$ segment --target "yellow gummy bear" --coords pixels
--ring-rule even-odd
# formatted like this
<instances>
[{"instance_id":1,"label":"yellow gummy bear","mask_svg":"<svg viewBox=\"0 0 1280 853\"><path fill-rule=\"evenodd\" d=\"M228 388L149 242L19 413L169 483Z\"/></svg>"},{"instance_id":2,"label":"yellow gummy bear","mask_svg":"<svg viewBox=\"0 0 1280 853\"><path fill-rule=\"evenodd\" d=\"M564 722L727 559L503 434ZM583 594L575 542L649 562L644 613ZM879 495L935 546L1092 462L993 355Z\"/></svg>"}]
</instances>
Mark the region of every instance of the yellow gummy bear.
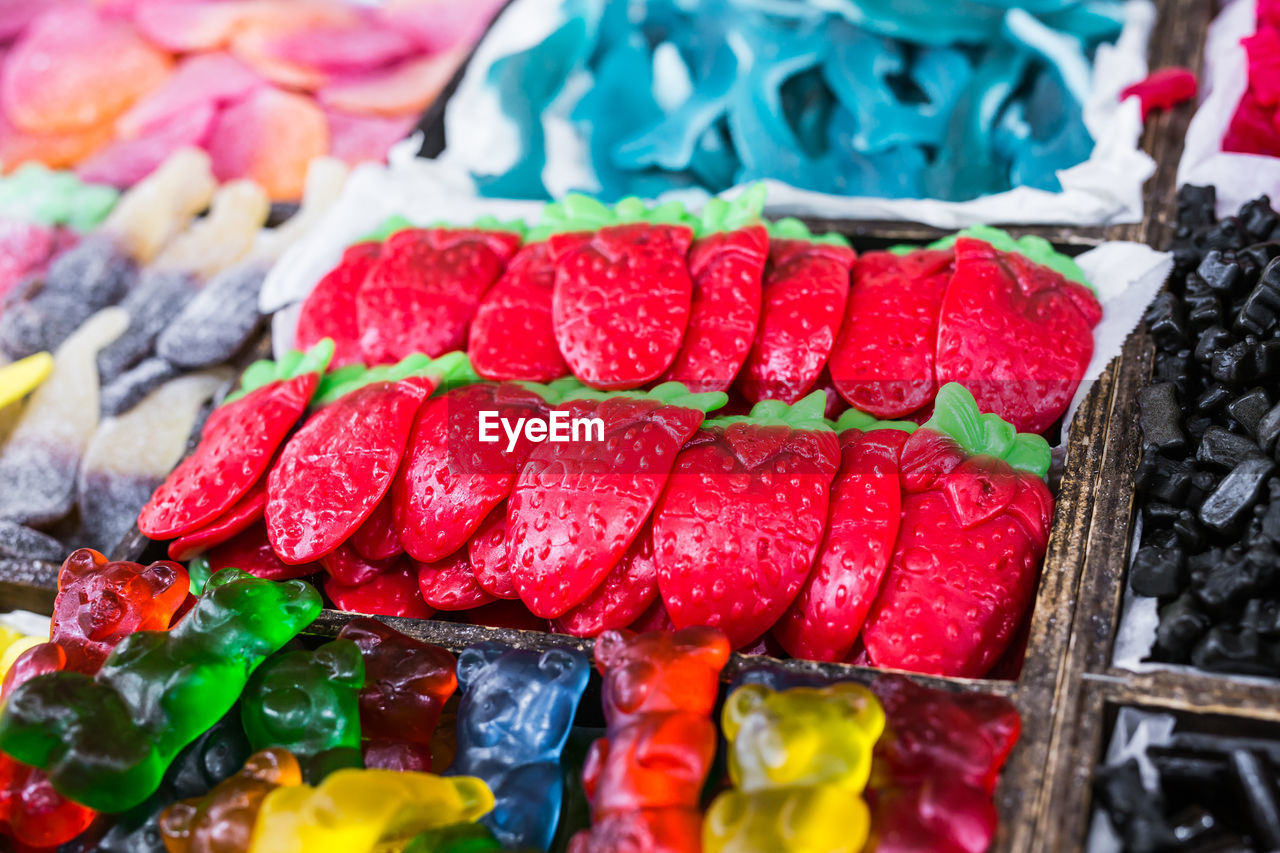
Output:
<instances>
[{"instance_id":1,"label":"yellow gummy bear","mask_svg":"<svg viewBox=\"0 0 1280 853\"><path fill-rule=\"evenodd\" d=\"M703 853L855 853L863 847L869 833L870 815L861 795L870 774L873 747L884 729L884 712L875 696L863 686L841 682L820 688L796 688L779 692L758 684L748 684L732 692L721 715L724 733L729 742L729 774L735 788L718 795L708 811L703 826Z\"/></svg>"},{"instance_id":2,"label":"yellow gummy bear","mask_svg":"<svg viewBox=\"0 0 1280 853\"><path fill-rule=\"evenodd\" d=\"M494 795L481 779L467 776L445 777L427 773L376 769L343 769L330 774L317 788L305 785L278 788L266 796L259 813L249 853L303 853L307 851L341 851L345 853L370 853L400 849L421 832L457 823L474 821L494 808Z\"/></svg>"},{"instance_id":3,"label":"yellow gummy bear","mask_svg":"<svg viewBox=\"0 0 1280 853\"><path fill-rule=\"evenodd\" d=\"M3 408L23 398L37 387L48 377L53 367L53 358L50 353L40 352L0 368L0 408Z\"/></svg>"}]
</instances>

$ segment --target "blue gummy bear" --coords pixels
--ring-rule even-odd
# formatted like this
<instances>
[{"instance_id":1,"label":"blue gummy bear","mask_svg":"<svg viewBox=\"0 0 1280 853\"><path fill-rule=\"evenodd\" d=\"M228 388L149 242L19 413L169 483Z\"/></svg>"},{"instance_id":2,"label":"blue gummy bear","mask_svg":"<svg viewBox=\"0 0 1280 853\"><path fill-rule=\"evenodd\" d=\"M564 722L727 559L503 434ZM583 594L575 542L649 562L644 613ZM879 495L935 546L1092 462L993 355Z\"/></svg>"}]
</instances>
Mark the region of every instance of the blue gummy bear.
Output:
<instances>
[{"instance_id":1,"label":"blue gummy bear","mask_svg":"<svg viewBox=\"0 0 1280 853\"><path fill-rule=\"evenodd\" d=\"M555 833L565 792L561 756L592 666L583 652L555 648L544 652L514 649L498 643L484 642L464 650L458 658L457 675L462 696L458 708L456 757L447 775L470 775L483 779L495 794L496 808L481 820L505 847L531 847L546 851Z\"/></svg>"}]
</instances>

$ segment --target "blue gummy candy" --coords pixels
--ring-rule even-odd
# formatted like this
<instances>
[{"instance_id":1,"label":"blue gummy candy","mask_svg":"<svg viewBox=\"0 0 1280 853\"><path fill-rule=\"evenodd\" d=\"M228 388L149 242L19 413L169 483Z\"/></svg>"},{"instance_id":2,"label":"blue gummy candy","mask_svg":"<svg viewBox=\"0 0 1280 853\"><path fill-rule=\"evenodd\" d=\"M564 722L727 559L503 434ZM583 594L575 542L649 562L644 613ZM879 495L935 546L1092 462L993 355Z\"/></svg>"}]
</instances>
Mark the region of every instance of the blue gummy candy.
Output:
<instances>
[{"instance_id":1,"label":"blue gummy candy","mask_svg":"<svg viewBox=\"0 0 1280 853\"><path fill-rule=\"evenodd\" d=\"M481 819L503 846L547 850L555 833L564 796L562 754L592 668L586 656L576 650L554 649L543 652L516 649L487 641L463 650L457 661L457 677L462 694L457 714L457 751L448 775L473 775L485 781L495 795L495 809Z\"/></svg>"}]
</instances>

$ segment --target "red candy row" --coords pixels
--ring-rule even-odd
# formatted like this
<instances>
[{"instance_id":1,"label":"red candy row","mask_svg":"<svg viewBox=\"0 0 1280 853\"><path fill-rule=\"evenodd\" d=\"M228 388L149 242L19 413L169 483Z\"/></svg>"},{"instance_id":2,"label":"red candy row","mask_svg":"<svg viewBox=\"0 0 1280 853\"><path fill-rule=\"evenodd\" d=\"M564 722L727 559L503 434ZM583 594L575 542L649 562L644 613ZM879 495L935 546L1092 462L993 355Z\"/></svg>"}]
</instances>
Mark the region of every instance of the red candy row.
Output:
<instances>
[{"instance_id":1,"label":"red candy row","mask_svg":"<svg viewBox=\"0 0 1280 853\"><path fill-rule=\"evenodd\" d=\"M522 235L503 226L402 228L381 243L358 242L317 286L302 307L295 345L306 348L326 337L337 342L336 365L390 363L417 351L434 356L465 348L479 376L494 380L548 381L570 373L591 387L610 390L638 388L655 381L680 381L696 391L738 391L749 403L771 398L792 404L816 388L832 386L848 404L879 417L924 419L938 386L959 380L975 394L982 409L998 414L1022 430L1042 433L1062 415L1090 360L1101 309L1089 287L1020 255L965 236L943 249L907 253L877 252L859 257L836 235L816 236L795 219L764 225L757 219L762 197L750 193L731 206L717 201L695 222L669 205L651 210L631 199L612 210L578 196L548 208L544 226ZM1002 248L1018 248L1001 232L983 231L1003 238Z\"/></svg>"}]
</instances>

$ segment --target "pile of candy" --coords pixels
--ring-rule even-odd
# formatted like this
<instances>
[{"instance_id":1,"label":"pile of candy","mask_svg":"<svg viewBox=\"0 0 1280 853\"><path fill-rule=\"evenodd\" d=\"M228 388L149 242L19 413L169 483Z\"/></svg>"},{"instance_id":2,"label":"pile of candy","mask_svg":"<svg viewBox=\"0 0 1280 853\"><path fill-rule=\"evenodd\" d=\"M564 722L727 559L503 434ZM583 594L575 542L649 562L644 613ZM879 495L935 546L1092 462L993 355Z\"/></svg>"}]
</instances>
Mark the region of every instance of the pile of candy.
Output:
<instances>
[{"instance_id":1,"label":"pile of candy","mask_svg":"<svg viewBox=\"0 0 1280 853\"><path fill-rule=\"evenodd\" d=\"M538 27L550 16L559 26L530 47L526 32L512 33L510 50L475 70L502 114L492 131L519 149L487 172L483 163L472 164L481 192L494 197L546 199L555 170L555 191L595 189L606 202L632 194L651 198L669 190L698 186L714 192L767 177L804 189L849 196L964 200L1023 186L1059 191L1057 172L1088 159L1095 145L1083 119L1095 49L1118 36L1125 18L1121 1L1039 3L979 0L905 5L864 0L815 6L802 0L616 3L576 0L552 4L522 1L503 14ZM589 163L565 162L559 152L581 148Z\"/></svg>"},{"instance_id":2,"label":"pile of candy","mask_svg":"<svg viewBox=\"0 0 1280 853\"><path fill-rule=\"evenodd\" d=\"M180 147L201 145L210 153L217 179L252 178L275 200L296 201L302 193L307 163L327 153L351 163L383 159L391 145L406 136L452 74L498 7L497 2L455 3L438 0L394 0L374 6L331 0L257 0L253 2L216 2L212 0L62 0L56 3L10 2L0 8L0 40L5 50L0 70L0 161L7 170L30 159L56 167L74 166L87 179L123 187L137 183Z\"/></svg>"},{"instance_id":3,"label":"pile of candy","mask_svg":"<svg viewBox=\"0 0 1280 853\"><path fill-rule=\"evenodd\" d=\"M256 302L261 284L274 259L337 196L347 169L335 161L316 161L305 210L286 226L263 231L270 204L260 188L244 180L217 186L206 153L186 148L123 196L100 226L51 256L44 270L23 278L0 309L0 354L22 360L0 371L0 458L0 556L60 561L69 542L115 546L131 528L138 510L181 457L202 409L233 376L223 364L243 350L260 323ZM94 189L54 176L40 179L45 208L69 207ZM22 174L8 180L21 183L27 204L36 205L35 183ZM24 405L15 405L42 380Z\"/></svg>"},{"instance_id":4,"label":"pile of candy","mask_svg":"<svg viewBox=\"0 0 1280 853\"><path fill-rule=\"evenodd\" d=\"M327 596L340 610L424 618L441 609L481 622L595 635L626 626L719 626L737 648L784 649L792 655L974 677L989 674L1026 623L1054 506L1044 482L1050 451L1039 435L1061 417L1089 360L1100 307L1075 264L1040 242L982 228L926 249L856 255L836 236L816 237L795 220L763 225L755 192L733 204L713 202L698 221L673 204L651 209L632 199L612 209L576 196L550 208L534 231L488 221L469 227L411 228L400 222L350 249L303 305L297 338L313 349L248 371L242 392L211 416L199 446L160 487L138 517L139 529L181 559L202 555L199 574L231 566L276 579L323 573ZM857 405L833 421L845 403L814 385L830 385ZM935 553L940 571L913 559L919 550ZM704 420L730 400L721 388L740 394L726 414ZM545 441L556 418L567 441ZM924 425L877 421L899 414ZM331 354L341 367L322 378ZM402 360L367 370L358 364Z\"/></svg>"},{"instance_id":5,"label":"pile of candy","mask_svg":"<svg viewBox=\"0 0 1280 853\"><path fill-rule=\"evenodd\" d=\"M1094 782L1095 797L1121 840L1124 850L1134 853L1157 853L1161 851L1254 850L1280 850L1280 785L1276 772L1280 767L1280 740L1196 731L1192 726L1178 723L1166 740L1141 750L1138 739L1132 739L1125 752L1129 757L1099 767ZM1133 709L1123 709L1122 716Z\"/></svg>"},{"instance_id":6,"label":"pile of candy","mask_svg":"<svg viewBox=\"0 0 1280 853\"><path fill-rule=\"evenodd\" d=\"M703 420L726 396L715 392L693 394L674 381L645 392L600 393L572 381L544 385L467 382L461 353L432 360L418 354L390 367L340 371L320 380L331 345L326 341L307 354L250 368L243 389L209 417L199 446L164 482L138 517L139 530L155 539L174 539L169 552L181 560L205 552L207 568L237 567L276 580L325 571L324 590L339 609L419 618L519 599L537 619L529 625L589 636L628 625L721 627L737 649L751 646L768 632L793 655L846 660L861 637L869 663L948 675L983 676L993 668L1027 617L1052 517L1053 499L1042 479L1050 465L1048 444L979 409L970 393L954 382L939 390L932 416L924 425L882 422L852 409L834 425L822 417L826 397L818 391L793 406L764 400L747 415ZM486 442L476 428L487 409L506 419L599 423L562 442L538 442L527 435ZM923 549L937 556L927 567L912 556Z\"/></svg>"},{"instance_id":7,"label":"pile of candy","mask_svg":"<svg viewBox=\"0 0 1280 853\"><path fill-rule=\"evenodd\" d=\"M1222 151L1280 157L1280 138L1277 134L1277 123L1280 119L1280 3L1275 0L1256 0L1256 32L1241 41L1248 58L1248 84L1222 140Z\"/></svg>"},{"instance_id":8,"label":"pile of candy","mask_svg":"<svg viewBox=\"0 0 1280 853\"><path fill-rule=\"evenodd\" d=\"M1015 708L1001 697L926 689L898 675L880 678L868 688L852 683L798 684L774 669L747 671L723 698L722 743L713 718L730 649L726 636L711 628L643 634L607 632L594 645L606 729L575 727L592 668L586 655L572 650L527 651L485 642L454 656L369 619L356 619L323 645L291 643L319 613L320 597L303 581L270 582L230 569L211 577L198 600L187 596L187 573L177 564L108 562L98 553L82 549L63 564L50 641L24 651L4 684L0 732L0 832L24 846L72 851L243 851L247 853L528 850L612 853L624 849L753 853L813 849L856 853L870 840L877 851L985 851L998 827L991 795L1021 727Z\"/></svg>"},{"instance_id":9,"label":"pile of candy","mask_svg":"<svg viewBox=\"0 0 1280 853\"><path fill-rule=\"evenodd\" d=\"M304 302L294 344L305 349L327 336L336 342L334 365L391 363L417 352L436 357L465 347L476 373L487 379L545 382L570 374L593 388L609 390L635 389L656 381L679 381L698 392L735 390L748 404L771 398L793 404L816 388L830 388L833 407L846 403L881 418L926 419L938 386L960 380L975 394L984 412L994 412L1024 431L1044 432L1062 416L1093 354L1093 332L1102 311L1080 268L1040 238L1014 239L994 228L973 228L924 249L904 248L857 257L839 234L814 235L798 219L761 223L764 189L757 186L732 203L713 199L696 219L675 202L651 208L632 198L610 207L574 194L545 208L537 228L488 220L469 226L412 227L398 219L351 248Z\"/></svg>"},{"instance_id":10,"label":"pile of candy","mask_svg":"<svg viewBox=\"0 0 1280 853\"><path fill-rule=\"evenodd\" d=\"M1265 196L1246 204L1237 215L1217 221L1213 188L1186 186L1180 192L1174 268L1167 290L1150 305L1145 321L1157 345L1153 382L1139 396L1144 452L1136 477L1142 524L1141 543L1129 575L1135 594L1160 598L1160 619L1152 659L1216 670L1280 676L1280 484L1274 459L1280 427L1280 402L1272 389L1280 370L1280 243L1280 219Z\"/></svg>"}]
</instances>

